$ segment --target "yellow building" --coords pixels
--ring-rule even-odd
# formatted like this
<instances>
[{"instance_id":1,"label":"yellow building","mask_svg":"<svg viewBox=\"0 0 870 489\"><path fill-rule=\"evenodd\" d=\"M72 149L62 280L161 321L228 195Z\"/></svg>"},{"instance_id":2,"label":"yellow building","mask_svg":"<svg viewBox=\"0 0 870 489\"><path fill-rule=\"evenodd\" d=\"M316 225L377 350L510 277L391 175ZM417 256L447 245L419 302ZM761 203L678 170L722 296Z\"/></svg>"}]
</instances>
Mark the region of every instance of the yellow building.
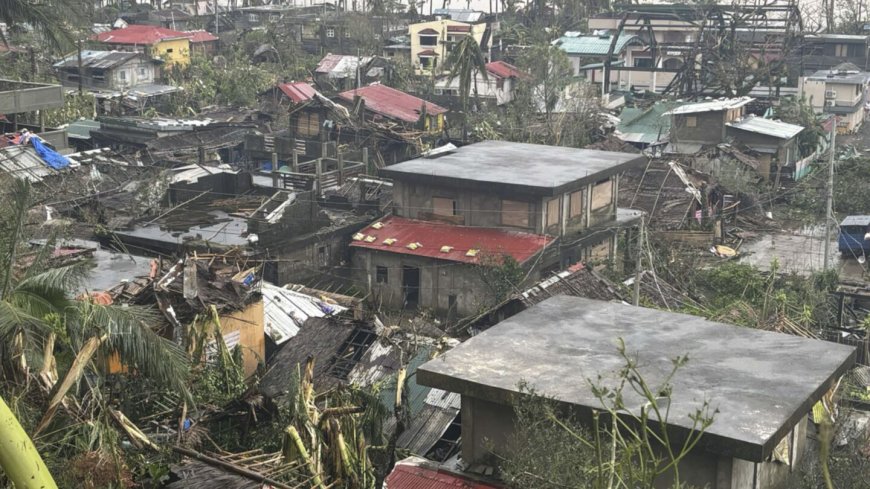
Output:
<instances>
[{"instance_id":1,"label":"yellow building","mask_svg":"<svg viewBox=\"0 0 870 489\"><path fill-rule=\"evenodd\" d=\"M486 23L472 24L446 19L439 20L409 25L409 33L411 44L411 60L417 74L425 74L438 73L444 71L443 67L454 45L467 35L472 35L478 43L481 43L486 29ZM481 46L482 51L486 54L486 48Z\"/></svg>"},{"instance_id":2,"label":"yellow building","mask_svg":"<svg viewBox=\"0 0 870 489\"><path fill-rule=\"evenodd\" d=\"M143 25L135 24L127 27L97 34L93 39L106 45L111 49L123 51L137 51L153 57L165 60L167 66L178 65L187 65L190 61L190 42L191 34L151 25Z\"/></svg>"}]
</instances>

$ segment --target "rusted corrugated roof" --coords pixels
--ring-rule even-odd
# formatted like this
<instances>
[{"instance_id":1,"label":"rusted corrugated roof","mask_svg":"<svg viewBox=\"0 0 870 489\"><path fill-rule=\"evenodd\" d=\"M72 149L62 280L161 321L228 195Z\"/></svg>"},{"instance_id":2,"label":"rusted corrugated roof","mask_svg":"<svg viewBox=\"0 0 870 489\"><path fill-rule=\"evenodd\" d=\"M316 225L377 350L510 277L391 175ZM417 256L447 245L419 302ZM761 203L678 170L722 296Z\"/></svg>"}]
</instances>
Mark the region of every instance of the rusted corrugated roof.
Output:
<instances>
[{"instance_id":1,"label":"rusted corrugated roof","mask_svg":"<svg viewBox=\"0 0 870 489\"><path fill-rule=\"evenodd\" d=\"M503 61L496 61L485 64L486 70L491 74L503 78L524 78L529 76L516 67Z\"/></svg>"},{"instance_id":2,"label":"rusted corrugated roof","mask_svg":"<svg viewBox=\"0 0 870 489\"><path fill-rule=\"evenodd\" d=\"M361 97L365 102L366 109L389 118L397 119L405 122L414 123L421 118L421 109L425 106L426 113L433 115L445 113L447 109L404 92L377 83L340 93L339 98L352 103L355 96Z\"/></svg>"},{"instance_id":3,"label":"rusted corrugated roof","mask_svg":"<svg viewBox=\"0 0 870 489\"><path fill-rule=\"evenodd\" d=\"M392 473L386 478L386 489L499 489L496 486L480 482L434 467L419 458L410 458L397 463Z\"/></svg>"},{"instance_id":4,"label":"rusted corrugated roof","mask_svg":"<svg viewBox=\"0 0 870 489\"><path fill-rule=\"evenodd\" d=\"M353 241L350 246L392 253L405 254L457 262L476 264L482 255L509 255L519 263L523 263L544 249L554 239L548 236L494 228L487 228L452 225L390 216L360 231L363 238ZM364 239L369 236L375 237L373 241L368 242ZM469 256L469 250L478 250L473 256ZM395 239L391 245L384 242L389 239Z\"/></svg>"},{"instance_id":5,"label":"rusted corrugated roof","mask_svg":"<svg viewBox=\"0 0 870 489\"><path fill-rule=\"evenodd\" d=\"M295 103L298 103L310 100L314 97L317 92L311 85L305 82L295 82L291 83L287 83L279 84L278 87L283 93Z\"/></svg>"},{"instance_id":6,"label":"rusted corrugated roof","mask_svg":"<svg viewBox=\"0 0 870 489\"><path fill-rule=\"evenodd\" d=\"M332 54L328 54L323 58L315 69L315 73L322 74L327 74L332 78L342 78L354 76L357 69L369 63L373 58L369 56L361 56Z\"/></svg>"}]
</instances>

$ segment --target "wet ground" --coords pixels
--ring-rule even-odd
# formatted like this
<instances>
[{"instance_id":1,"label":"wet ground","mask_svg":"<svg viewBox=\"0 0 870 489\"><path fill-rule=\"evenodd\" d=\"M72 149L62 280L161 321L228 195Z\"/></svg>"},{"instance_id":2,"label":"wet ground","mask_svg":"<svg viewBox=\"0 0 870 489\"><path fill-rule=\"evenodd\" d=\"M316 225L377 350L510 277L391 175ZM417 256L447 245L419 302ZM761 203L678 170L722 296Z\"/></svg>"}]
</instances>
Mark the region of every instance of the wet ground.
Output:
<instances>
[{"instance_id":1,"label":"wet ground","mask_svg":"<svg viewBox=\"0 0 870 489\"><path fill-rule=\"evenodd\" d=\"M824 226L818 225L805 227L791 231L785 231L765 235L749 243L745 243L740 247L741 262L753 265L763 270L770 271L775 260L780 272L808 275L824 268ZM870 263L861 264L856 257L842 257L838 250L835 238L830 245L830 263L839 269L841 280L864 280L864 273Z\"/></svg>"}]
</instances>

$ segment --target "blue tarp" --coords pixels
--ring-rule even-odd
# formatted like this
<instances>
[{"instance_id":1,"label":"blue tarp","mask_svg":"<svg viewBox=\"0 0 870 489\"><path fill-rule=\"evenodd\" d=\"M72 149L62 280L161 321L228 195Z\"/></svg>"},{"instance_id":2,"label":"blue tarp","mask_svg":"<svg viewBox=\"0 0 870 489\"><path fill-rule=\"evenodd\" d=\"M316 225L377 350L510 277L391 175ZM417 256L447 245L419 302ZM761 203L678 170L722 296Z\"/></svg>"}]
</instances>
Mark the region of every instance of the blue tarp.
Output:
<instances>
[{"instance_id":1,"label":"blue tarp","mask_svg":"<svg viewBox=\"0 0 870 489\"><path fill-rule=\"evenodd\" d=\"M31 137L30 141L36 152L45 162L48 166L56 170L68 167L71 163L67 158L48 147L37 137Z\"/></svg>"}]
</instances>

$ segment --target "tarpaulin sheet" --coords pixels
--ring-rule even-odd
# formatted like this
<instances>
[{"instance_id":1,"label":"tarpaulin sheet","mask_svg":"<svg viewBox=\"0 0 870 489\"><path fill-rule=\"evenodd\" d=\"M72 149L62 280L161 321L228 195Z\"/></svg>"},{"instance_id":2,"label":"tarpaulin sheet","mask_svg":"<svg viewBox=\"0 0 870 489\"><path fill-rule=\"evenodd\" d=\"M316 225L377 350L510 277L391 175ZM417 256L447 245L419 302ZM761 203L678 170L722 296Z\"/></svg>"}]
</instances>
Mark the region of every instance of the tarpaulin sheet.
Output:
<instances>
[{"instance_id":1,"label":"tarpaulin sheet","mask_svg":"<svg viewBox=\"0 0 870 489\"><path fill-rule=\"evenodd\" d=\"M68 167L71 163L67 158L48 147L37 137L31 137L30 142L39 156L50 167L56 170Z\"/></svg>"}]
</instances>

